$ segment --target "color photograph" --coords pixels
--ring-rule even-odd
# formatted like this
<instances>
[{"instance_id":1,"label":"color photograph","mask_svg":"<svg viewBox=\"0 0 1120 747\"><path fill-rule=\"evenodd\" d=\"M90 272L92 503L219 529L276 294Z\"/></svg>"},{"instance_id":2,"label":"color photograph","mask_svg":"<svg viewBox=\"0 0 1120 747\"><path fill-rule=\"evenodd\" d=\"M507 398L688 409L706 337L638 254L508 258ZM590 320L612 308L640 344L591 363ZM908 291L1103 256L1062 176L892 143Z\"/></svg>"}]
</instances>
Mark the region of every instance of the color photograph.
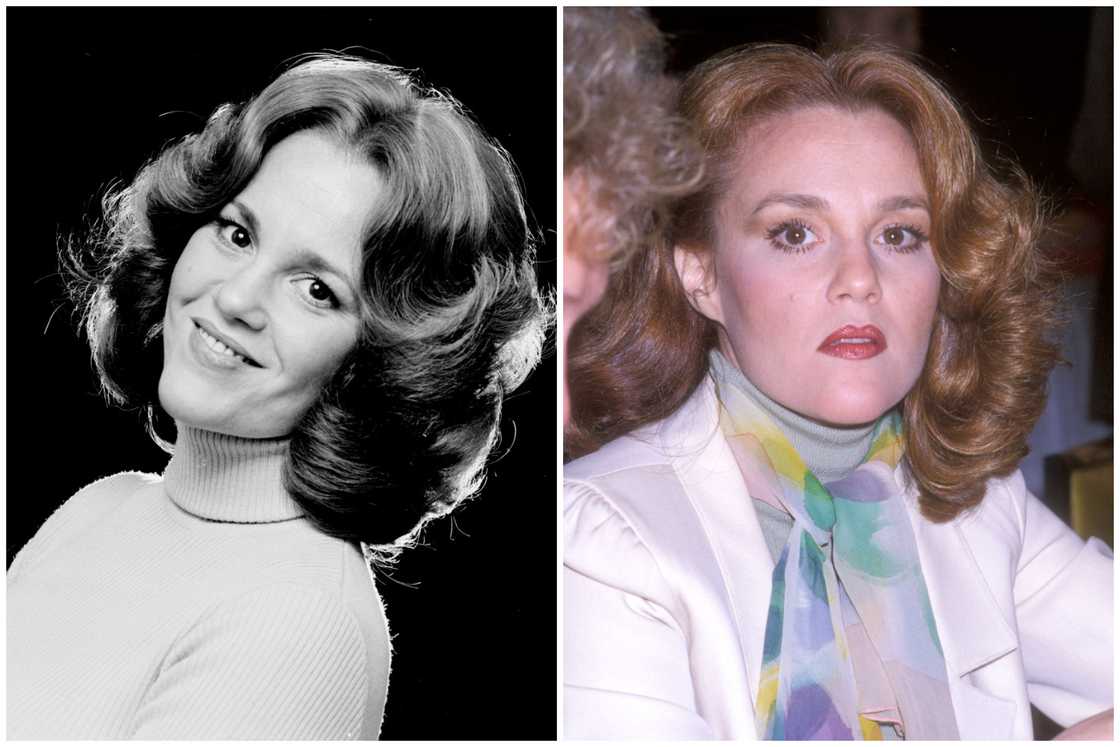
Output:
<instances>
[{"instance_id":1,"label":"color photograph","mask_svg":"<svg viewBox=\"0 0 1120 747\"><path fill-rule=\"evenodd\" d=\"M566 739L966 740L1113 739L1112 193L1112 8L736 7L564 8L564 216L563 734Z\"/></svg>"}]
</instances>

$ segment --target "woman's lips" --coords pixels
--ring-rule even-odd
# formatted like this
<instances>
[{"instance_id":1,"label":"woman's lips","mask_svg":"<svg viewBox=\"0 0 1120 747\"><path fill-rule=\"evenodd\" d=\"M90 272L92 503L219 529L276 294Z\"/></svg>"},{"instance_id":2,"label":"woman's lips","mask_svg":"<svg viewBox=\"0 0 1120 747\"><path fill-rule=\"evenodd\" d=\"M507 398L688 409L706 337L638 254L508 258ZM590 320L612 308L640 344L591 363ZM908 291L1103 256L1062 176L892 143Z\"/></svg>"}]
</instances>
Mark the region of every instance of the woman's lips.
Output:
<instances>
[{"instance_id":1,"label":"woman's lips","mask_svg":"<svg viewBox=\"0 0 1120 747\"><path fill-rule=\"evenodd\" d=\"M204 320L192 318L194 325L190 338L191 346L198 358L212 368L232 370L245 366L259 368L260 364L248 356L244 349L234 341L218 332Z\"/></svg>"},{"instance_id":2,"label":"woman's lips","mask_svg":"<svg viewBox=\"0 0 1120 747\"><path fill-rule=\"evenodd\" d=\"M872 358L883 352L887 347L886 339L882 332L874 325L867 325L860 327L847 325L831 333L819 346L818 351L839 358L851 360L859 360Z\"/></svg>"}]
</instances>

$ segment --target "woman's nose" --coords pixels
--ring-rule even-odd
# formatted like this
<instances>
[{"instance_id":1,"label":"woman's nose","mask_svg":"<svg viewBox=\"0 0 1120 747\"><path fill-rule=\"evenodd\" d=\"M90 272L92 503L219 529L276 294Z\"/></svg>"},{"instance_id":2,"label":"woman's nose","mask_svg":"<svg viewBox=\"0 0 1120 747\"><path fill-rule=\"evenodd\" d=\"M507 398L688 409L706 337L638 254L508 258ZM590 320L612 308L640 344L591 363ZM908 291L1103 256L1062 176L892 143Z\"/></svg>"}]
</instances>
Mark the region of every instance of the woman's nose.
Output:
<instances>
[{"instance_id":1,"label":"woman's nose","mask_svg":"<svg viewBox=\"0 0 1120 747\"><path fill-rule=\"evenodd\" d=\"M834 274L829 287L829 299L834 301L849 300L874 303L880 299L882 291L880 284L879 271L870 247L861 242L851 242L840 248Z\"/></svg>"},{"instance_id":2,"label":"woman's nose","mask_svg":"<svg viewBox=\"0 0 1120 747\"><path fill-rule=\"evenodd\" d=\"M246 262L221 281L215 292L215 304L219 312L230 322L238 322L253 330L263 329L267 325L268 317L264 302L267 278L255 262Z\"/></svg>"}]
</instances>

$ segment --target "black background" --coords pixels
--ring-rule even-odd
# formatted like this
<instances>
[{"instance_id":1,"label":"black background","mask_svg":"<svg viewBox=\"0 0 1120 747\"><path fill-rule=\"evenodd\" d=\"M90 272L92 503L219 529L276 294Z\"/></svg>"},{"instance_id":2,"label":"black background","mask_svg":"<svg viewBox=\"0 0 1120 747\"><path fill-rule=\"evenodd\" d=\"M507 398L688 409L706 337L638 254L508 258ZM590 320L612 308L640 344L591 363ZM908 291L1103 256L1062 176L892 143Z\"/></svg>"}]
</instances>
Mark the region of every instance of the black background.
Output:
<instances>
[{"instance_id":1,"label":"black background","mask_svg":"<svg viewBox=\"0 0 1120 747\"><path fill-rule=\"evenodd\" d=\"M166 142L199 129L217 104L247 98L266 85L293 55L324 50L359 51L373 59L420 71L427 84L450 91L509 150L524 179L528 204L546 240L539 253L542 286L555 287L555 9L218 8L7 9L7 244L8 562L56 507L89 481L122 470L162 471L168 457L149 440L135 415L105 406L56 273L57 236L79 228L108 183L126 181ZM551 343L543 363L505 407L502 451L480 496L426 531L427 546L405 553L392 580L379 583L388 611L395 650L382 738L405 739L554 739L556 719L555 357Z\"/></svg>"}]
</instances>

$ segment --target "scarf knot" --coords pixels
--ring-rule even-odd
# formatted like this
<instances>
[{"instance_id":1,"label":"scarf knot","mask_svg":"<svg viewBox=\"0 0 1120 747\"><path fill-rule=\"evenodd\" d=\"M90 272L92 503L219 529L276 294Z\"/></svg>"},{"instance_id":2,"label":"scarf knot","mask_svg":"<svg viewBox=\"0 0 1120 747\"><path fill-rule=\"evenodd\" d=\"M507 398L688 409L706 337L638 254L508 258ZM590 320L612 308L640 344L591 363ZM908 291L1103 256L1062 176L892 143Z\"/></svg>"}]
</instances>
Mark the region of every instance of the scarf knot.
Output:
<instances>
[{"instance_id":1,"label":"scarf knot","mask_svg":"<svg viewBox=\"0 0 1120 747\"><path fill-rule=\"evenodd\" d=\"M949 691L945 664L907 510L890 477L870 467L875 462L894 468L902 457L902 419L896 411L887 412L875 425L870 448L858 468L825 486L807 466L780 429L750 394L753 387L734 366L716 352L711 363L721 402L720 426L753 497L784 507L795 524L774 568L755 715L761 739L881 739L876 720L866 715L875 709L861 707L861 692L850 652L849 637L876 660L909 739L959 739Z\"/></svg>"},{"instance_id":2,"label":"scarf knot","mask_svg":"<svg viewBox=\"0 0 1120 747\"><path fill-rule=\"evenodd\" d=\"M804 502L805 510L812 521L813 526L828 536L823 540L827 542L836 523L836 509L833 497L812 473L807 471L804 477L804 487L805 495ZM813 539L817 539L816 532Z\"/></svg>"}]
</instances>

